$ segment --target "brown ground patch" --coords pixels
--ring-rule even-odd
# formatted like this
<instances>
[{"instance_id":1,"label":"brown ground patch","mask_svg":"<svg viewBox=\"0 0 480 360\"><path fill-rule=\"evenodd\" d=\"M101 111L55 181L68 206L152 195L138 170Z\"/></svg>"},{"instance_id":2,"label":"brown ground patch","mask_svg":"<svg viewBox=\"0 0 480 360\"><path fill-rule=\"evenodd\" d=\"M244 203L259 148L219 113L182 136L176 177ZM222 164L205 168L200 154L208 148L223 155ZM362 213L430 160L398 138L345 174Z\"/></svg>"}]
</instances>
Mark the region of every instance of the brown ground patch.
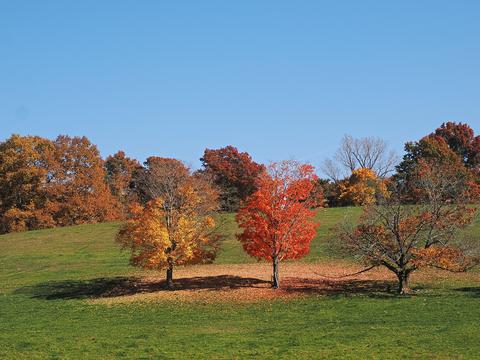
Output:
<instances>
[{"instance_id":1,"label":"brown ground patch","mask_svg":"<svg viewBox=\"0 0 480 360\"><path fill-rule=\"evenodd\" d=\"M270 300L280 298L289 298L303 296L310 294L327 296L341 294L374 294L386 296L391 296L396 288L395 277L385 269L379 268L362 274L340 279L336 278L362 270L360 266L345 262L336 261L327 263L313 264L281 263L281 289L275 290L270 287L271 271L271 266L267 264L211 265L193 266L176 270L174 274L175 286L174 290L165 290L163 274L138 278L120 278L95 292L95 296L87 296L90 302L107 304L124 303L135 301L212 302L253 302ZM412 282L441 282L442 280L456 278L460 280L480 280L479 273L461 274L453 274L442 271L428 270L415 273L412 278Z\"/></svg>"}]
</instances>

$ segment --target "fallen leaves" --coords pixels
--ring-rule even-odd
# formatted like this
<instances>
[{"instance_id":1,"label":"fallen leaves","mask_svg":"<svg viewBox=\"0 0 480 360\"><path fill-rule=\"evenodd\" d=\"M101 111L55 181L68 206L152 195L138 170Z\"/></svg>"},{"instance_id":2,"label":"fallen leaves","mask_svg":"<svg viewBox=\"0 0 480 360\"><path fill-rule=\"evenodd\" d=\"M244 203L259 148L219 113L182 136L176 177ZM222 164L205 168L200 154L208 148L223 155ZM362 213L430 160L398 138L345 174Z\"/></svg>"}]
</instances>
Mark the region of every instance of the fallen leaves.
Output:
<instances>
[{"instance_id":1,"label":"fallen leaves","mask_svg":"<svg viewBox=\"0 0 480 360\"><path fill-rule=\"evenodd\" d=\"M130 284L129 292L121 287L89 300L90 303L111 305L136 302L215 303L249 303L271 301L281 299L287 300L304 296L321 296L344 295L353 296L363 294L382 293L386 295L392 294L396 286L394 276L385 269L378 268L368 272L342 279L332 279L353 273L361 270L360 266L352 263L335 261L318 264L309 264L287 263L283 264L281 273L290 275L282 278L282 289L272 289L270 281L271 271L271 266L266 264L199 265L178 269L175 275L176 280L172 290L163 289L164 280L163 275L140 277L134 285ZM480 273L468 273L454 274L438 270L428 269L415 274L412 279L413 283L418 282L427 283L450 279L470 281L480 281Z\"/></svg>"}]
</instances>

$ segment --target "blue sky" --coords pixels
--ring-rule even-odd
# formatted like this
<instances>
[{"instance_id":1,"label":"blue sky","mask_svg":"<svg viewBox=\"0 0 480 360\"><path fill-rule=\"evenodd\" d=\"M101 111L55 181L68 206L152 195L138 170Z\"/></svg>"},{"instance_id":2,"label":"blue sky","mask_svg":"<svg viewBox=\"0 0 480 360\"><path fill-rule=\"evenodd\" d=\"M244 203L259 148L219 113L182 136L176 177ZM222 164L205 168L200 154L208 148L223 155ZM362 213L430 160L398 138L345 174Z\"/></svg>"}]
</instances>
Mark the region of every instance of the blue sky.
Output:
<instances>
[{"instance_id":1,"label":"blue sky","mask_svg":"<svg viewBox=\"0 0 480 360\"><path fill-rule=\"evenodd\" d=\"M480 1L367 1L266 1L259 0L225 1L0 1L0 138L16 133L54 137L58 134L85 135L98 145L104 156L121 149L141 160L150 155L177 157L196 167L205 147L215 148L231 144L249 152L259 162L292 158L309 161L316 165L334 152L343 134L380 136L401 154L404 141L417 139L449 120L469 123L479 133L480 123Z\"/></svg>"}]
</instances>

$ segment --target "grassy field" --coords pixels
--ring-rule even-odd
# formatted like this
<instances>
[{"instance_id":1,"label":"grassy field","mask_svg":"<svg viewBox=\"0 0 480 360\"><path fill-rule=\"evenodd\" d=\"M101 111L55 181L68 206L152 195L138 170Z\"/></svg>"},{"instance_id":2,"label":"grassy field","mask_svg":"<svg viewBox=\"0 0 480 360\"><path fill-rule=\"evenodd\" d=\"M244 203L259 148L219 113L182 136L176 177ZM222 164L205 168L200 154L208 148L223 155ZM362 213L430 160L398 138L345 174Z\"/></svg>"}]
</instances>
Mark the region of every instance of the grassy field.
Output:
<instances>
[{"instance_id":1,"label":"grassy field","mask_svg":"<svg viewBox=\"0 0 480 360\"><path fill-rule=\"evenodd\" d=\"M299 359L330 358L427 359L480 358L480 276L455 277L445 273L439 282L415 282L416 295L399 298L389 291L349 292L324 295L314 294L287 299L283 298L256 302L222 302L142 301L113 304L92 302L99 287L115 283L119 278L148 276L153 275L128 266L128 254L120 252L113 239L120 224L108 223L14 234L0 236L0 358L32 359L91 358L112 359L121 357L166 359L185 358L209 359L240 358L294 358ZM332 236L330 228L347 216L359 216L358 208L320 210L318 217L322 225L308 257L302 263L336 262L335 255L327 244ZM216 263L226 266L230 264L246 264L254 261L245 255L233 236L236 230L232 215L223 215L223 232L227 235ZM478 222L461 236L479 236L480 230Z\"/></svg>"}]
</instances>

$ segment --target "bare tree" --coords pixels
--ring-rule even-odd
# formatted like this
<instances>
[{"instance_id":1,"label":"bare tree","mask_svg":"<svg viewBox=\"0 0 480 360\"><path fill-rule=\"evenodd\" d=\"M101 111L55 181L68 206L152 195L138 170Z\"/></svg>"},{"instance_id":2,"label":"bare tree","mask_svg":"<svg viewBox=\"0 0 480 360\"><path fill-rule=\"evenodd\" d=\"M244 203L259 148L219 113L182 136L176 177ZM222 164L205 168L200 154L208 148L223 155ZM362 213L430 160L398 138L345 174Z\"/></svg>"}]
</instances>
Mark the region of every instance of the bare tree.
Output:
<instances>
[{"instance_id":1,"label":"bare tree","mask_svg":"<svg viewBox=\"0 0 480 360\"><path fill-rule=\"evenodd\" d=\"M357 257L369 266L384 266L398 277L398 293L403 294L409 291L408 282L411 273L421 267L428 266L454 271L465 271L479 262L478 242L462 243L457 236L459 231L472 223L477 210L469 205L468 187L465 177L456 170L449 167L423 163L419 164L416 174L417 190L422 200L418 205L402 205L402 189L397 188L379 205L367 206L359 224L346 223L339 231L340 238L344 241L345 250Z\"/></svg>"},{"instance_id":2,"label":"bare tree","mask_svg":"<svg viewBox=\"0 0 480 360\"><path fill-rule=\"evenodd\" d=\"M354 138L349 135L345 135L342 140L340 146L335 154L333 159L328 159L324 161L322 169L326 175L336 182L345 177L351 174L352 171L359 168L367 168L372 170L381 178L385 177L394 170L398 159L394 152L389 150L387 144L383 139L375 137Z\"/></svg>"}]
</instances>

